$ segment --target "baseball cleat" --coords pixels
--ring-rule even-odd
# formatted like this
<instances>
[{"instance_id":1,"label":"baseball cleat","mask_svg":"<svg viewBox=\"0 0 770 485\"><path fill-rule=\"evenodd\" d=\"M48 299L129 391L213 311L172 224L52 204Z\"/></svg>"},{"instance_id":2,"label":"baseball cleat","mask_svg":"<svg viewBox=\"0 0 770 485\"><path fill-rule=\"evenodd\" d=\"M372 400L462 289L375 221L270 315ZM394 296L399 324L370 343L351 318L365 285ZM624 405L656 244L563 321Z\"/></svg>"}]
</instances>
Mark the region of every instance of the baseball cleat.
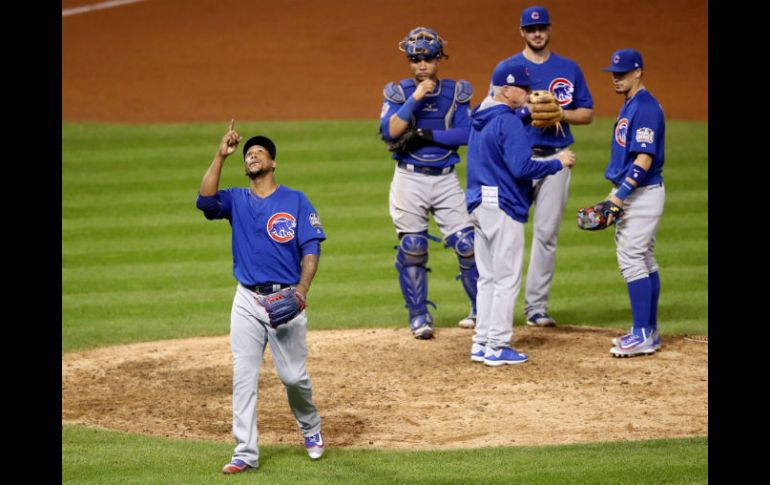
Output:
<instances>
[{"instance_id":1,"label":"baseball cleat","mask_svg":"<svg viewBox=\"0 0 770 485\"><path fill-rule=\"evenodd\" d=\"M660 350L661 346L661 341L660 332L657 330L654 331L653 347L656 351ZM613 341L612 342L613 346L618 346L620 342L620 337L616 337L611 340Z\"/></svg>"},{"instance_id":2,"label":"baseball cleat","mask_svg":"<svg viewBox=\"0 0 770 485\"><path fill-rule=\"evenodd\" d=\"M539 313L533 315L527 319L527 325L539 327L551 327L556 325L556 321L545 312Z\"/></svg>"},{"instance_id":3,"label":"baseball cleat","mask_svg":"<svg viewBox=\"0 0 770 485\"><path fill-rule=\"evenodd\" d=\"M477 318L475 314L471 314L469 315L458 322L459 327L464 328L471 329L475 328L476 322L476 318Z\"/></svg>"},{"instance_id":4,"label":"baseball cleat","mask_svg":"<svg viewBox=\"0 0 770 485\"><path fill-rule=\"evenodd\" d=\"M610 350L611 354L616 357L630 357L640 355L647 355L654 354L659 346L659 341L657 349L655 346L656 335L659 340L659 336L657 332L651 332L649 328L633 328L630 333L618 338L614 338L612 341L614 345Z\"/></svg>"},{"instance_id":5,"label":"baseball cleat","mask_svg":"<svg viewBox=\"0 0 770 485\"><path fill-rule=\"evenodd\" d=\"M471 351L470 356L471 361L476 362L483 362L485 354L485 344L472 343Z\"/></svg>"},{"instance_id":6,"label":"baseball cleat","mask_svg":"<svg viewBox=\"0 0 770 485\"><path fill-rule=\"evenodd\" d=\"M429 339L433 337L433 326L432 328L433 321L430 313L425 313L427 314L420 315L412 319L410 326L412 332L415 338L420 339Z\"/></svg>"},{"instance_id":7,"label":"baseball cleat","mask_svg":"<svg viewBox=\"0 0 770 485\"><path fill-rule=\"evenodd\" d=\"M528 355L517 352L516 350L509 347L501 347L495 348L487 347L485 353L483 361L486 366L497 366L523 363L528 361Z\"/></svg>"},{"instance_id":8,"label":"baseball cleat","mask_svg":"<svg viewBox=\"0 0 770 485\"><path fill-rule=\"evenodd\" d=\"M304 438L305 445L309 456L311 459L315 460L319 459L323 455L325 447L325 442L323 436L320 431L313 435Z\"/></svg>"},{"instance_id":9,"label":"baseball cleat","mask_svg":"<svg viewBox=\"0 0 770 485\"><path fill-rule=\"evenodd\" d=\"M245 472L258 469L257 468L248 464L242 460L238 459L234 459L234 460L224 466L222 470L223 474L233 474Z\"/></svg>"}]
</instances>

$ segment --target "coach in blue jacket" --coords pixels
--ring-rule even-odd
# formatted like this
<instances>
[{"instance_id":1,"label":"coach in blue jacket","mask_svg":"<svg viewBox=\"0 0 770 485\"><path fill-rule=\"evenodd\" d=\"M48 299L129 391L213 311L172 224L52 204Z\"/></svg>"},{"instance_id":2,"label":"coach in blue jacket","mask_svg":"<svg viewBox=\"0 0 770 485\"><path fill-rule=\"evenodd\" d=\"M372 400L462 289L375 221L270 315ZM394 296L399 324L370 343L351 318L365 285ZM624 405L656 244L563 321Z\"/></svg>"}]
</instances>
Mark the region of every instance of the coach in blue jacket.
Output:
<instances>
[{"instance_id":1,"label":"coach in blue jacket","mask_svg":"<svg viewBox=\"0 0 770 485\"><path fill-rule=\"evenodd\" d=\"M469 139L467 159L468 164L466 202L475 230L475 251L479 277L477 287L477 322L471 350L471 360L490 366L524 363L529 357L511 348L514 304L519 291L523 261L524 229L533 195L532 181L571 167L575 164L575 154L569 149L561 151L557 159L542 162L532 161L531 143L521 122L513 110L525 105L532 81L525 65L521 61L509 60L498 65L492 76L493 96L484 100L472 113L472 127Z\"/></svg>"}]
</instances>

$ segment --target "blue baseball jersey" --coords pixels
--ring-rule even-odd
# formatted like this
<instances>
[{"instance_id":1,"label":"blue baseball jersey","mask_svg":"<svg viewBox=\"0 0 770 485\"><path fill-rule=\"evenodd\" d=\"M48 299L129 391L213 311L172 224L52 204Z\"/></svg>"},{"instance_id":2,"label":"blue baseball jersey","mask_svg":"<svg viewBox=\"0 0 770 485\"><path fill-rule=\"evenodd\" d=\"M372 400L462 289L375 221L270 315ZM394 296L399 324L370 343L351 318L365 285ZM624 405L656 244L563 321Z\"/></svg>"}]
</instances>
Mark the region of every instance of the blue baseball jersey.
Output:
<instances>
[{"instance_id":1,"label":"blue baseball jersey","mask_svg":"<svg viewBox=\"0 0 770 485\"><path fill-rule=\"evenodd\" d=\"M213 196L198 196L197 207L203 211L207 219L228 219L232 228L233 271L236 280L245 285L272 283L297 284L301 274L301 259L304 254L320 254L320 242L326 239L318 214L303 192L280 185L274 192L265 198L254 195L248 188L237 187L220 190Z\"/></svg>"},{"instance_id":2,"label":"blue baseball jersey","mask_svg":"<svg viewBox=\"0 0 770 485\"><path fill-rule=\"evenodd\" d=\"M620 185L625 179L629 168L635 159L638 153L646 153L652 156L652 164L648 171L645 180L639 185L643 186L659 184L663 181L662 172L664 161L665 123L664 116L662 108L658 101L645 89L641 89L630 99L625 102L621 109L614 127L610 161L605 172L605 178L609 180L616 185Z\"/></svg>"},{"instance_id":3,"label":"blue baseball jersey","mask_svg":"<svg viewBox=\"0 0 770 485\"><path fill-rule=\"evenodd\" d=\"M470 99L463 102L457 102L455 94L457 83L453 80L445 79L437 82L437 88L435 92L427 95L416 104L412 117L412 125L416 128L435 130L449 130L445 137L451 139L450 145L435 143L441 139L441 134L434 133L434 143L425 143L407 154L393 153L392 159L402 162L422 166L438 167L445 168L461 161L457 151L460 145L467 144L468 131L470 127ZM399 103L385 97L381 113L381 119L380 130L385 138L389 140L389 119L403 106L403 102ZM417 86L414 79L403 79L399 83L407 100L414 92Z\"/></svg>"},{"instance_id":4,"label":"blue baseball jersey","mask_svg":"<svg viewBox=\"0 0 770 485\"><path fill-rule=\"evenodd\" d=\"M469 214L485 199L497 199L497 205L507 214L515 220L523 223L527 222L529 209L532 202L533 190L532 180L551 175L561 170L562 166L559 160L539 162L531 160L531 148L522 123L511 108L500 103L485 109L476 108L472 115L473 121L469 139L467 158L467 180L466 201Z\"/></svg>"},{"instance_id":5,"label":"blue baseball jersey","mask_svg":"<svg viewBox=\"0 0 770 485\"><path fill-rule=\"evenodd\" d=\"M552 93L563 109L593 108L593 100L581 70L575 62L559 55L552 53L544 63L538 64L530 61L524 57L523 53L519 53L503 61L497 65L510 60L518 60L526 65L530 75L534 82L531 86L532 90L547 90ZM566 147L575 142L567 122L561 122L565 137L559 134L555 127L543 129L526 125L527 133L532 140L532 146L545 147Z\"/></svg>"}]
</instances>

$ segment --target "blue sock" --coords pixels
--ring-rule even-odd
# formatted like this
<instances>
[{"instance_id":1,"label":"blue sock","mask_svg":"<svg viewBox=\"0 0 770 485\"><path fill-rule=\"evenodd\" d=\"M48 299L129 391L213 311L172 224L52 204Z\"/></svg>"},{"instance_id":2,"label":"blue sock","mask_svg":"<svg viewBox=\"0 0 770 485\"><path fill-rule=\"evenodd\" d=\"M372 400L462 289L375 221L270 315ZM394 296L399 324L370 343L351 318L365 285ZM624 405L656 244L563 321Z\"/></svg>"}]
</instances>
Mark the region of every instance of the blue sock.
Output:
<instances>
[{"instance_id":1,"label":"blue sock","mask_svg":"<svg viewBox=\"0 0 770 485\"><path fill-rule=\"evenodd\" d=\"M658 303L660 291L661 284L660 283L659 273L657 271L649 274L649 278L651 285L652 295L650 311L650 319L649 317L650 326L653 332L657 329L657 317Z\"/></svg>"},{"instance_id":2,"label":"blue sock","mask_svg":"<svg viewBox=\"0 0 770 485\"><path fill-rule=\"evenodd\" d=\"M649 276L627 283L630 300L633 319L633 325L634 329L644 329L649 330L650 319L652 298L652 286Z\"/></svg>"}]
</instances>

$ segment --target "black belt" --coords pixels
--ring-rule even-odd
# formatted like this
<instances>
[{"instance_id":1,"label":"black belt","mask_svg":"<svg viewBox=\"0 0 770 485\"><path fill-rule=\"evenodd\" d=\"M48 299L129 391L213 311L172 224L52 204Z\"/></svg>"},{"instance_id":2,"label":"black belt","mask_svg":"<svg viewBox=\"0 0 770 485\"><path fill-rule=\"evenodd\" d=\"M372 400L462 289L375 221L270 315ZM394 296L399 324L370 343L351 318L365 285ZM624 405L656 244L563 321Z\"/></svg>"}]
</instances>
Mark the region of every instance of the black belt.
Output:
<instances>
[{"instance_id":1,"label":"black belt","mask_svg":"<svg viewBox=\"0 0 770 485\"><path fill-rule=\"evenodd\" d=\"M534 157L542 158L550 156L555 154L565 149L567 147L532 147L532 152Z\"/></svg>"},{"instance_id":2,"label":"black belt","mask_svg":"<svg viewBox=\"0 0 770 485\"><path fill-rule=\"evenodd\" d=\"M398 162L398 167L409 171L414 172L430 175L439 175L451 173L454 169L454 165L447 167L435 167L421 166L408 163Z\"/></svg>"},{"instance_id":3,"label":"black belt","mask_svg":"<svg viewBox=\"0 0 770 485\"><path fill-rule=\"evenodd\" d=\"M293 285L282 283L268 283L256 285L248 285L241 283L241 285L250 290L256 292L260 294L265 295L271 294L280 290L286 288L293 286Z\"/></svg>"}]
</instances>

